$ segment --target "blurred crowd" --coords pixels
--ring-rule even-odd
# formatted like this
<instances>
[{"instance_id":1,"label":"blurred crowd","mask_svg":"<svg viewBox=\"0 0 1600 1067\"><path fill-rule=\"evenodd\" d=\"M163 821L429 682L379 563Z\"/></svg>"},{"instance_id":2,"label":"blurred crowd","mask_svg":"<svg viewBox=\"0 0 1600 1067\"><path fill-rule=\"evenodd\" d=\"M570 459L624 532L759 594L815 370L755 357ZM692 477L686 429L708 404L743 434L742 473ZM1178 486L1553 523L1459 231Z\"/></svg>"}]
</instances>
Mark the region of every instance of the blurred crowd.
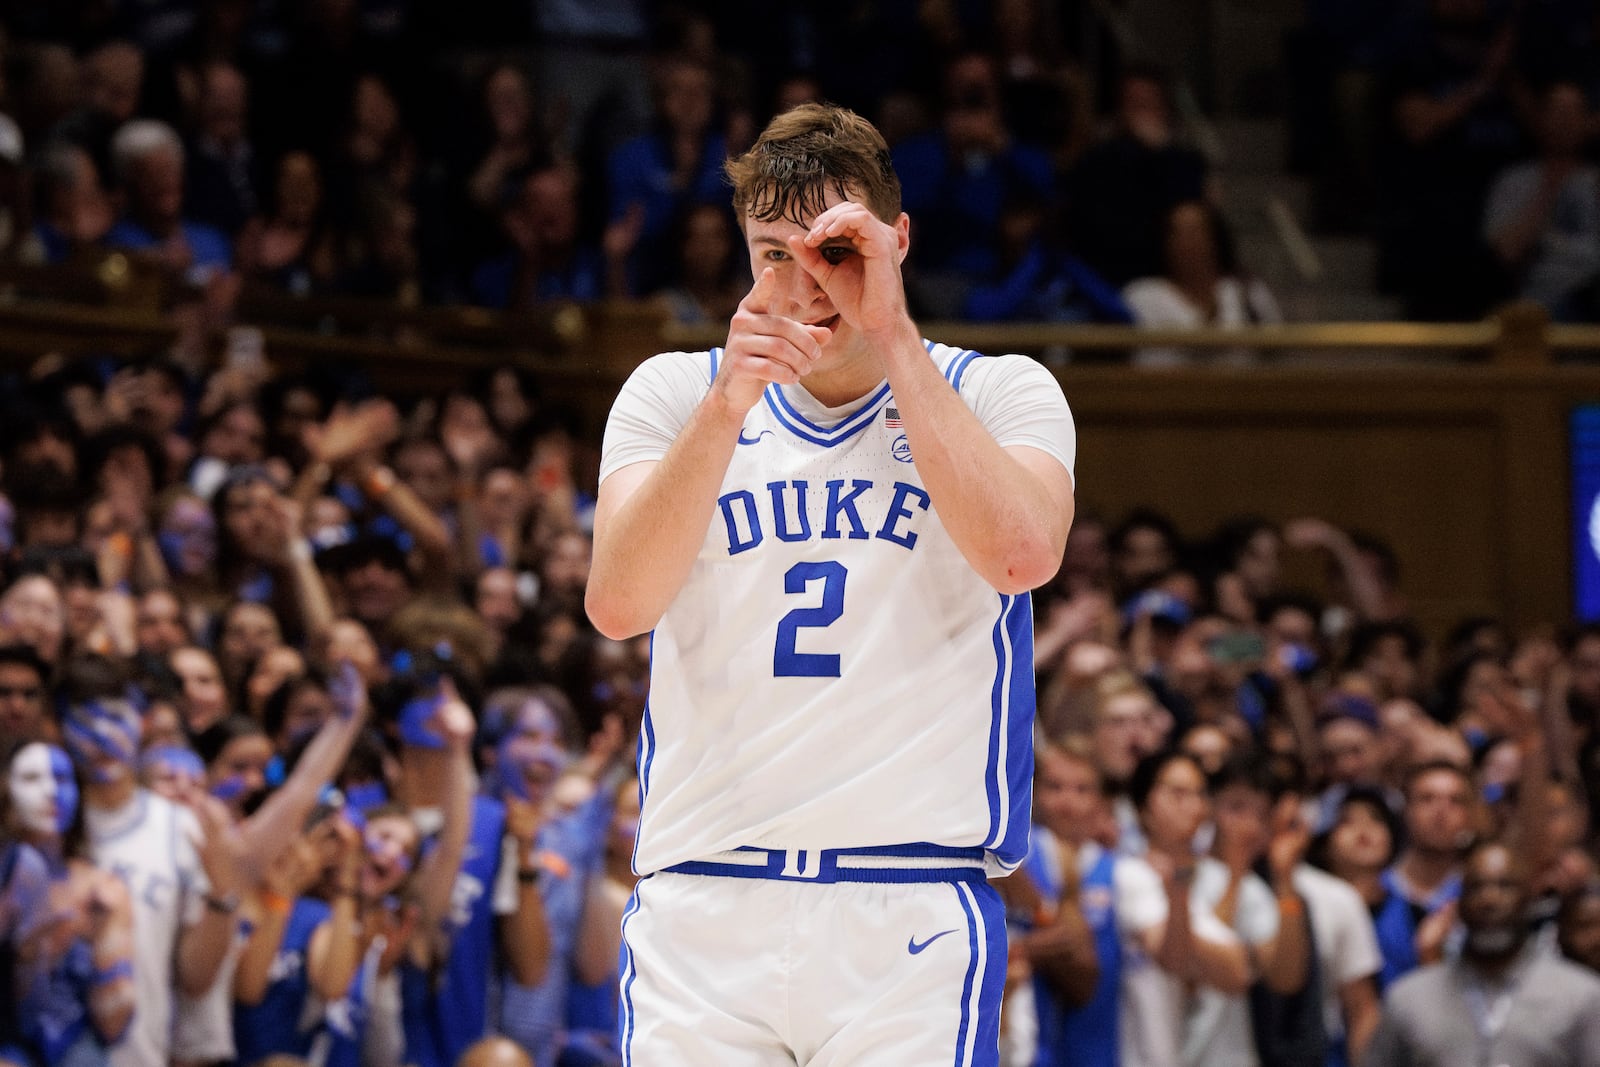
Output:
<instances>
[{"instance_id":1,"label":"blurred crowd","mask_svg":"<svg viewBox=\"0 0 1600 1067\"><path fill-rule=\"evenodd\" d=\"M1600 11L1583 0L1432 0L1398 3L1375 0L1308 0L1306 25L1292 37L1286 52L1292 104L1288 118L1294 166L1318 179L1318 225L1328 229L1370 233L1381 243L1380 286L1404 299L1408 315L1430 319L1474 319L1495 302L1514 296L1538 301L1559 321L1600 321L1600 176L1595 167L1600 118Z\"/></svg>"},{"instance_id":2,"label":"blurred crowd","mask_svg":"<svg viewBox=\"0 0 1600 1067\"><path fill-rule=\"evenodd\" d=\"M348 375L274 376L261 365L225 365L197 381L171 360L67 364L48 358L9 382L0 453L0 758L0 959L12 998L0 1026L0 1064L490 1064L617 1064L619 923L629 895L639 796L631 764L649 685L649 638L618 642L596 635L584 615L597 443L509 367L403 407ZM1035 595L1038 746L1034 848L1024 870L998 883L1015 925L1005 1035L1008 1064L1303 1064L1455 1062L1398 1058L1423 978L1508 951L1518 968L1558 969L1562 1003L1522 1002L1501 1040L1561 1032L1557 1063L1592 1064L1600 1051L1563 1011L1599 1018L1600 894L1589 814L1600 791L1600 626L1512 631L1488 617L1428 635L1411 621L1399 562L1381 539L1316 518L1241 521L1189 538L1155 510L1105 520L1086 510L1075 522L1059 577ZM1476 1033L1449 980L1438 996L1460 1008L1440 1039L1453 1050ZM1492 906L1472 904L1478 866Z\"/></svg>"},{"instance_id":3,"label":"blurred crowd","mask_svg":"<svg viewBox=\"0 0 1600 1067\"><path fill-rule=\"evenodd\" d=\"M767 12L705 2L446 4L436 0L304 0L61 4L12 0L0 14L0 252L24 262L64 263L94 250L123 249L227 314L240 289L517 309L553 300L653 299L680 322L720 322L750 283L720 169L776 111L823 98L863 112L886 133L918 236L907 282L924 318L1197 326L1279 321L1272 291L1242 263L1221 210L1222 179L1194 142L1167 72L1141 63L1088 5L1043 3L859 3L842 12L789 3ZM1285 47L1291 167L1317 178L1316 228L1370 233L1381 247L1378 284L1417 318L1473 319L1515 295L1541 302L1561 321L1600 318L1600 180L1595 169L1598 47L1592 6L1575 0L1408 0L1404 3L1313 3ZM1160 366L1186 357L1155 348L1138 359Z\"/></svg>"},{"instance_id":4,"label":"blurred crowd","mask_svg":"<svg viewBox=\"0 0 1600 1067\"><path fill-rule=\"evenodd\" d=\"M446 4L438 0L218 0L214 3L11 0L0 14L0 253L25 262L61 263L105 248L131 252L226 315L240 289L519 309L553 300L654 299L680 322L721 321L750 282L720 168L776 111L824 98L867 114L886 133L918 236L907 279L917 314L933 319L1239 326L1282 318L1270 289L1242 263L1220 208L1222 183L1176 106L1178 87L1085 4L859 2L842 11L787 3L769 11L705 2ZM1316 227L1370 233L1382 247L1379 287L1402 297L1412 317L1472 319L1514 295L1542 302L1558 320L1595 320L1600 251L1595 15L1581 0L1427 0L1356 4L1309 2L1304 25L1286 43L1291 167L1317 177ZM1181 352L1141 351L1141 362L1172 363Z\"/></svg>"}]
</instances>

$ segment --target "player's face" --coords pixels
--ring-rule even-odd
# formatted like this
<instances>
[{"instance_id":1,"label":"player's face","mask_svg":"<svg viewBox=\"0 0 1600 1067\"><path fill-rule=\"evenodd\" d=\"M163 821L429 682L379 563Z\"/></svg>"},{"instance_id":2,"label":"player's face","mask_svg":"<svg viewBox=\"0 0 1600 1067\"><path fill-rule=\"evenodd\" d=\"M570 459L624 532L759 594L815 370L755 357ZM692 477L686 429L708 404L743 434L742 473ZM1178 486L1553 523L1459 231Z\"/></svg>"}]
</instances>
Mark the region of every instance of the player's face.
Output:
<instances>
[{"instance_id":1,"label":"player's face","mask_svg":"<svg viewBox=\"0 0 1600 1067\"><path fill-rule=\"evenodd\" d=\"M806 324L826 327L834 331L833 339L824 347L823 363L827 362L829 353L841 351L850 346L840 344L853 333L816 281L796 262L786 243L789 237L805 237L815 216L804 217L804 226L786 218L766 221L747 216L745 220L745 236L751 259L752 275L759 280L763 271L770 268L775 272L778 295L767 312ZM823 211L847 199L830 186L825 192ZM849 240L840 237L823 245L824 255L829 255L828 248L834 246L847 249L851 247ZM852 193L851 199L863 202L858 194Z\"/></svg>"}]
</instances>

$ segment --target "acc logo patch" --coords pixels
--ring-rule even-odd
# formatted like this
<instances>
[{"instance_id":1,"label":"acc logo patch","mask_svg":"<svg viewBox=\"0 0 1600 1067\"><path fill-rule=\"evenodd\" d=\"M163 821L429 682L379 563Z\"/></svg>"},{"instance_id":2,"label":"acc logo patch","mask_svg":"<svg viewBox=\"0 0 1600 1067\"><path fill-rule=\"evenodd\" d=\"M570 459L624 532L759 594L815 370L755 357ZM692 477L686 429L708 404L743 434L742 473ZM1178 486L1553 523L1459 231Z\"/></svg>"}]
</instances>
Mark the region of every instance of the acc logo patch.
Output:
<instances>
[{"instance_id":1,"label":"acc logo patch","mask_svg":"<svg viewBox=\"0 0 1600 1067\"><path fill-rule=\"evenodd\" d=\"M907 437L902 434L895 439L890 448L892 457L896 460L903 463L911 463L913 459Z\"/></svg>"}]
</instances>

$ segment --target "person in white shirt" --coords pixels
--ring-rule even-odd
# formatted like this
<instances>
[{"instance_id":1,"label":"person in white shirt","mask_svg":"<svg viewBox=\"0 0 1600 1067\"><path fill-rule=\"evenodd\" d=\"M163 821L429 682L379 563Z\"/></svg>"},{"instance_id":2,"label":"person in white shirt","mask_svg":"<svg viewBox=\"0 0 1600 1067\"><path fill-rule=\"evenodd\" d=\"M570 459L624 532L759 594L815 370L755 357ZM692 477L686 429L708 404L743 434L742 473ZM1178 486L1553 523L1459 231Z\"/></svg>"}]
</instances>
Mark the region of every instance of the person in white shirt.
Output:
<instances>
[{"instance_id":1,"label":"person in white shirt","mask_svg":"<svg viewBox=\"0 0 1600 1067\"><path fill-rule=\"evenodd\" d=\"M1165 270L1162 275L1137 279L1126 286L1122 294L1138 326L1160 328L1234 327L1282 322L1284 316L1267 285L1240 272L1225 223L1216 208L1198 200L1174 205L1168 217L1165 244ZM1229 365L1244 365L1255 361L1255 353L1243 348L1194 350L1164 346L1139 348L1133 355L1134 365L1152 368L1172 367L1202 362Z\"/></svg>"},{"instance_id":2,"label":"person in white shirt","mask_svg":"<svg viewBox=\"0 0 1600 1067\"><path fill-rule=\"evenodd\" d=\"M1198 763L1184 752L1168 751L1148 757L1137 766L1129 782L1129 794L1139 813L1149 850L1145 858L1122 856L1115 872L1115 907L1124 945L1119 1018L1121 1067L1175 1067L1182 1062L1189 987L1242 996L1254 977L1245 946L1201 895L1192 841L1211 811L1204 775Z\"/></svg>"},{"instance_id":3,"label":"person in white shirt","mask_svg":"<svg viewBox=\"0 0 1600 1067\"><path fill-rule=\"evenodd\" d=\"M1285 997L1299 993L1305 985L1310 947L1303 903L1294 891L1291 875L1309 844L1309 832L1297 818L1275 825L1272 816L1272 781L1265 761L1248 750L1231 757L1210 781L1215 833L1212 855L1199 861L1193 895L1231 929L1244 947L1253 981L1259 977L1268 991ZM1198 1067L1256 1067L1260 1064L1247 996L1217 987L1197 989L1185 1024L1184 1063ZM1270 888L1253 870L1264 859L1272 880Z\"/></svg>"},{"instance_id":4,"label":"person in white shirt","mask_svg":"<svg viewBox=\"0 0 1600 1067\"><path fill-rule=\"evenodd\" d=\"M70 706L61 728L66 746L85 778L85 817L92 860L126 881L134 908L135 1015L132 1030L111 1051L111 1067L167 1067L172 1053L174 990L192 998L203 996L216 979L236 929L238 861L229 839L230 821L220 801L198 796L191 808L181 807L137 785L135 769L141 726L139 714L126 700L106 698L79 701Z\"/></svg>"}]
</instances>

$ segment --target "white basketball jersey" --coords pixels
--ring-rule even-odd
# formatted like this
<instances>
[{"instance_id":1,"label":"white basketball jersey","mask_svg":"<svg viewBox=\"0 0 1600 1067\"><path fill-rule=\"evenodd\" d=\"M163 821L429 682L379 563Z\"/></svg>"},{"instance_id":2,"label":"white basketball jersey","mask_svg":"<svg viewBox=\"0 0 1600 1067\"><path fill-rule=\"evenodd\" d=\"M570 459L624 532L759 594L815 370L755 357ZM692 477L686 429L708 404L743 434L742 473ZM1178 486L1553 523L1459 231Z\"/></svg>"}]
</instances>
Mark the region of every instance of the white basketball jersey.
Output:
<instances>
[{"instance_id":1,"label":"white basketball jersey","mask_svg":"<svg viewBox=\"0 0 1600 1067\"><path fill-rule=\"evenodd\" d=\"M139 789L130 803L117 813L86 809L85 818L91 856L98 867L116 873L127 885L132 902L135 951L133 955L136 1011L127 1035L108 1052L112 1067L162 1067L171 1061L176 948L181 929L201 919L203 895L210 889L192 843L200 828L192 813L147 790Z\"/></svg>"},{"instance_id":2,"label":"white basketball jersey","mask_svg":"<svg viewBox=\"0 0 1600 1067\"><path fill-rule=\"evenodd\" d=\"M634 864L642 874L732 848L835 849L918 843L984 848L1008 869L1025 856L1030 815L1034 700L1030 600L1001 594L973 571L944 529L920 477L887 382L863 399L829 410L798 386L771 386L746 418L698 559L653 634L651 685L639 751L644 798ZM993 358L929 343L930 356L1000 445L1042 449L1072 471L1076 433L1060 387L1045 369L1021 355ZM708 390L721 353L654 356L634 372L613 408L605 436L601 478L628 464L661 458Z\"/></svg>"}]
</instances>

